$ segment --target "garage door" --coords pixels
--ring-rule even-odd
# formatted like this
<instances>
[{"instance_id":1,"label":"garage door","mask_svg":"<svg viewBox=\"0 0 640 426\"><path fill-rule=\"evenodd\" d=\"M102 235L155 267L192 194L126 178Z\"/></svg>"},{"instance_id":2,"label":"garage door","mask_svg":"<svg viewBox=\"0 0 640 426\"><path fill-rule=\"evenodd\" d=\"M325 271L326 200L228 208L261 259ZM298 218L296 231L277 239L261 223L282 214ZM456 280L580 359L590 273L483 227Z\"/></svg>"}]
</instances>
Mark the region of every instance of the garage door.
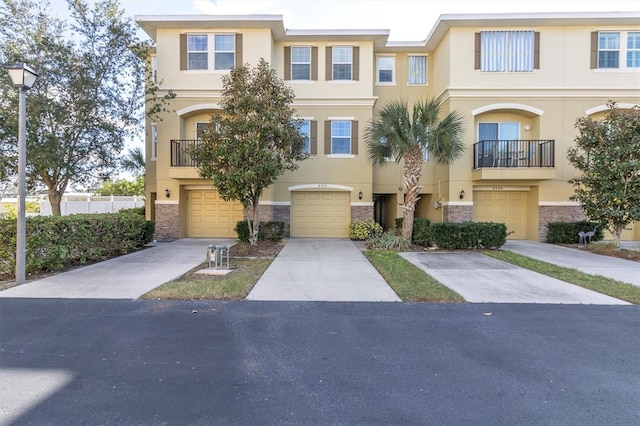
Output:
<instances>
[{"instance_id":1,"label":"garage door","mask_svg":"<svg viewBox=\"0 0 640 426\"><path fill-rule=\"evenodd\" d=\"M507 237L510 239L526 239L526 211L527 192L520 192L504 191L500 192L488 191L474 191L473 198L474 203L473 208L473 220L477 222L490 222L505 223L507 227L507 232L514 232Z\"/></svg>"},{"instance_id":2,"label":"garage door","mask_svg":"<svg viewBox=\"0 0 640 426\"><path fill-rule=\"evenodd\" d=\"M244 219L242 205L238 202L227 202L219 198L218 192L214 190L191 190L186 192L188 200L187 207L187 237L213 237L236 238L237 234L234 230L237 222Z\"/></svg>"},{"instance_id":3,"label":"garage door","mask_svg":"<svg viewBox=\"0 0 640 426\"><path fill-rule=\"evenodd\" d=\"M292 237L309 237L348 238L348 226L350 218L350 193L346 192L292 192L290 233Z\"/></svg>"}]
</instances>

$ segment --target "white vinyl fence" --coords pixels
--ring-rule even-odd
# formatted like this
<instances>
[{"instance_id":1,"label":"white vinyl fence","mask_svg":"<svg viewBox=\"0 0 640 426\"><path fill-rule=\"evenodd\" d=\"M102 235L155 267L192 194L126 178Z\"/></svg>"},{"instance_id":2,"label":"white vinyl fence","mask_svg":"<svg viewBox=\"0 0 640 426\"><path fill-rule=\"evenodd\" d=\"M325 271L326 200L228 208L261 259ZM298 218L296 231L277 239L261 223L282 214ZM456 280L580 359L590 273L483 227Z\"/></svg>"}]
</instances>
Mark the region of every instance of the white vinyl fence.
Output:
<instances>
[{"instance_id":1,"label":"white vinyl fence","mask_svg":"<svg viewBox=\"0 0 640 426\"><path fill-rule=\"evenodd\" d=\"M115 213L122 209L135 208L145 206L145 197L131 196L70 196L63 196L60 207L61 215L67 215L85 213ZM40 215L44 216L48 216L52 215L52 209L49 201L46 197L40 201Z\"/></svg>"}]
</instances>

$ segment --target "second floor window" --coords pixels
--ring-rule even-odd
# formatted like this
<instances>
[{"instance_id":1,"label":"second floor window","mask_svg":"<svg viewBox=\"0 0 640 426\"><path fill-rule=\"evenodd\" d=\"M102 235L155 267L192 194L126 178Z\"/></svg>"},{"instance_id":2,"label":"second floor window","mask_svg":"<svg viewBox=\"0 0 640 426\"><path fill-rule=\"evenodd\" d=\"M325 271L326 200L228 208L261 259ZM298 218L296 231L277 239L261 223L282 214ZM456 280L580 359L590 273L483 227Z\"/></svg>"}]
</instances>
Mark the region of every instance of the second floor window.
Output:
<instances>
[{"instance_id":1,"label":"second floor window","mask_svg":"<svg viewBox=\"0 0 640 426\"><path fill-rule=\"evenodd\" d=\"M308 120L301 120L299 126L299 132L304 136L303 153L307 154L311 153L311 122Z\"/></svg>"},{"instance_id":2,"label":"second floor window","mask_svg":"<svg viewBox=\"0 0 640 426\"><path fill-rule=\"evenodd\" d=\"M530 72L538 68L539 56L539 33L532 31L484 31L476 34L476 68L483 72Z\"/></svg>"},{"instance_id":3,"label":"second floor window","mask_svg":"<svg viewBox=\"0 0 640 426\"><path fill-rule=\"evenodd\" d=\"M351 154L351 121L340 121L331 121L331 154Z\"/></svg>"},{"instance_id":4,"label":"second floor window","mask_svg":"<svg viewBox=\"0 0 640 426\"><path fill-rule=\"evenodd\" d=\"M427 84L427 57L423 55L414 56L413 54L408 57L408 84L415 85L423 85Z\"/></svg>"},{"instance_id":5,"label":"second floor window","mask_svg":"<svg viewBox=\"0 0 640 426\"><path fill-rule=\"evenodd\" d=\"M157 158L158 146L158 127L156 123L152 123L151 126L151 159L154 160Z\"/></svg>"}]
</instances>

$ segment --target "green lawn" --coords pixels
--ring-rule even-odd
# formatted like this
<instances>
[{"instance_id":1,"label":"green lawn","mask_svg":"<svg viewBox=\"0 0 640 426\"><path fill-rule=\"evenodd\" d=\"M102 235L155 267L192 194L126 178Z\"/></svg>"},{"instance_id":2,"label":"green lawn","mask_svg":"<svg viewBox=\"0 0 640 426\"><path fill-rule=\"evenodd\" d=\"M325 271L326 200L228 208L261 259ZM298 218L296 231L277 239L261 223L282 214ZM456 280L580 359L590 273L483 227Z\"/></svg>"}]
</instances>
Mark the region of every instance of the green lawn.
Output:
<instances>
[{"instance_id":1,"label":"green lawn","mask_svg":"<svg viewBox=\"0 0 640 426\"><path fill-rule=\"evenodd\" d=\"M232 261L233 272L225 276L214 276L194 273L194 271L206 267L204 263L182 277L164 284L141 297L145 299L202 300L206 299L223 300L243 300L251 290L267 268L271 263L273 259L269 258L237 258Z\"/></svg>"},{"instance_id":2,"label":"green lawn","mask_svg":"<svg viewBox=\"0 0 640 426\"><path fill-rule=\"evenodd\" d=\"M640 304L640 287L600 276L591 275L573 269L561 267L504 250L484 251L485 255L504 261L529 270L533 271L588 289L635 304Z\"/></svg>"},{"instance_id":3,"label":"green lawn","mask_svg":"<svg viewBox=\"0 0 640 426\"><path fill-rule=\"evenodd\" d=\"M406 260L393 251L375 250L371 250L363 253L374 267L378 270L383 277L396 293L402 301L411 302L464 302L465 300L455 292L441 284L419 268Z\"/></svg>"}]
</instances>

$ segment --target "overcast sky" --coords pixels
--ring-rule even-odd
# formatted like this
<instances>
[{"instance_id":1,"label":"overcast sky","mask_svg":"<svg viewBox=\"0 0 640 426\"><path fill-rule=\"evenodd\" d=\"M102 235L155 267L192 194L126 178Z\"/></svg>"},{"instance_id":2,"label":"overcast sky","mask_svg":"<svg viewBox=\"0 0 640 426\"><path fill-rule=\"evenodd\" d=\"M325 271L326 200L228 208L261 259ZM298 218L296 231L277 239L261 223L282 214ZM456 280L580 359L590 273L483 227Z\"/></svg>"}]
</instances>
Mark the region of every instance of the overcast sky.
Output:
<instances>
[{"instance_id":1,"label":"overcast sky","mask_svg":"<svg viewBox=\"0 0 640 426\"><path fill-rule=\"evenodd\" d=\"M585 0L507 0L495 1L473 0L447 0L443 1L425 0L120 0L121 5L129 15L224 14L275 14L282 15L286 29L390 29L390 40L403 41L418 41L426 38L440 15L445 14L475 13L552 12L625 11L640 12L640 0L601 0L597 1ZM66 10L66 0L50 0L55 13L64 14Z\"/></svg>"}]
</instances>

